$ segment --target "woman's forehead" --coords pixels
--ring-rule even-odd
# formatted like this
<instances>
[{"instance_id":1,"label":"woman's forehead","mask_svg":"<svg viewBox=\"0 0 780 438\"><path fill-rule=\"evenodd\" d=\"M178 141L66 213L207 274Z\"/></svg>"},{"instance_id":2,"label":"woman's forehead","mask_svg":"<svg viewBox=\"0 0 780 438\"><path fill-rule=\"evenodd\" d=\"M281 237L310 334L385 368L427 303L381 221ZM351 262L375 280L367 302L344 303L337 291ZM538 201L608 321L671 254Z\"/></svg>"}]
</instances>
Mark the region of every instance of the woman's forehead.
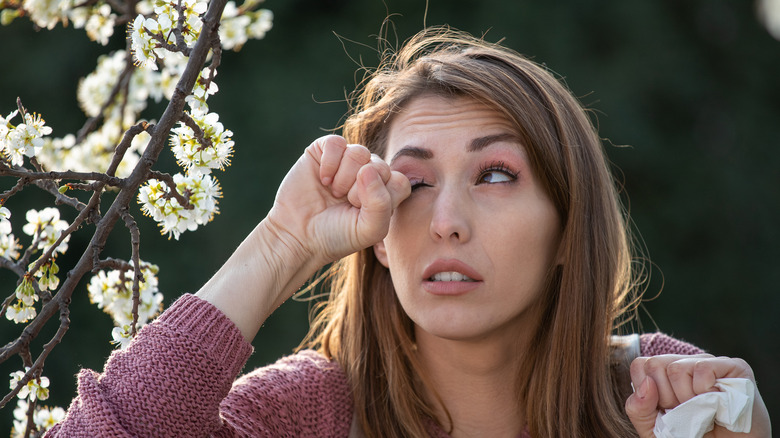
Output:
<instances>
[{"instance_id":1,"label":"woman's forehead","mask_svg":"<svg viewBox=\"0 0 780 438\"><path fill-rule=\"evenodd\" d=\"M474 99L466 97L447 97L431 95L414 98L401 108L393 117L388 131L385 155L391 156L399 149L409 145L423 146L419 143L437 142L445 139L465 144L475 138L504 134L516 136L517 130L514 124L500 112Z\"/></svg>"}]
</instances>

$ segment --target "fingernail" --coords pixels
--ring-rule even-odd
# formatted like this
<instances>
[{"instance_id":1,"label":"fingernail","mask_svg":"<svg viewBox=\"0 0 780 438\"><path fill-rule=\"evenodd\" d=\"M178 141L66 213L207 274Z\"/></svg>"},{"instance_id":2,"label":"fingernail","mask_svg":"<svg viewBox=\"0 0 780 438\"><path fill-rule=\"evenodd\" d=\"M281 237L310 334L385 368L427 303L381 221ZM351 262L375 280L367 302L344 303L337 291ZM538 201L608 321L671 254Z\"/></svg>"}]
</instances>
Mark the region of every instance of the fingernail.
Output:
<instances>
[{"instance_id":1,"label":"fingernail","mask_svg":"<svg viewBox=\"0 0 780 438\"><path fill-rule=\"evenodd\" d=\"M332 180L332 178L330 177L324 177L322 180L322 184L325 186L327 186L331 184Z\"/></svg>"}]
</instances>

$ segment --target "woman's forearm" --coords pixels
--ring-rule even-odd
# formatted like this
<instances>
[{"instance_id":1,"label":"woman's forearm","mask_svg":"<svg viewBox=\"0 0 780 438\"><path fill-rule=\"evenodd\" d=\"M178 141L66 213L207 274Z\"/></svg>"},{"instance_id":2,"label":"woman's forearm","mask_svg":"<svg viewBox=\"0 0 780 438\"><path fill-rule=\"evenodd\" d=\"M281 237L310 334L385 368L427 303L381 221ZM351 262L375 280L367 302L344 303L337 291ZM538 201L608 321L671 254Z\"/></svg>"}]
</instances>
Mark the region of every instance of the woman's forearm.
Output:
<instances>
[{"instance_id":1,"label":"woman's forearm","mask_svg":"<svg viewBox=\"0 0 780 438\"><path fill-rule=\"evenodd\" d=\"M213 277L196 293L197 296L211 303L228 316L237 326L246 340L251 341L266 318L309 279L322 264L300 251L294 241L266 218L250 233Z\"/></svg>"}]
</instances>

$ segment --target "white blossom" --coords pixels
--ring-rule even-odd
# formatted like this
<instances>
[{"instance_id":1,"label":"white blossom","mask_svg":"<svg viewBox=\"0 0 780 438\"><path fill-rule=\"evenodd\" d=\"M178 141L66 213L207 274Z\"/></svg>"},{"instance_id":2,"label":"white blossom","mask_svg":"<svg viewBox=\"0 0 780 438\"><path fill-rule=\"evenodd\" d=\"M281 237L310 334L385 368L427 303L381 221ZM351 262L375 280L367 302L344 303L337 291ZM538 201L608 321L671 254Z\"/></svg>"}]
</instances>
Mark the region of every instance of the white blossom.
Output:
<instances>
[{"instance_id":1,"label":"white blossom","mask_svg":"<svg viewBox=\"0 0 780 438\"><path fill-rule=\"evenodd\" d=\"M165 182L151 179L139 190L138 201L142 206L142 211L153 218L161 227L161 233L178 240L181 233L187 230L194 231L200 225L204 225L212 219L214 215L218 213L217 200L221 195L219 184L209 175L200 174L185 176L181 174L174 174L173 179L179 194L189 193L189 202L193 208L187 209L182 207L175 198L168 196L169 188Z\"/></svg>"},{"instance_id":2,"label":"white blossom","mask_svg":"<svg viewBox=\"0 0 780 438\"><path fill-rule=\"evenodd\" d=\"M209 111L208 106L206 102L209 96L218 92L218 87L216 83L213 79L216 75L216 70L212 70L210 67L206 67L201 72L193 88L192 94L186 97L185 101L187 102L193 115L206 115Z\"/></svg>"},{"instance_id":3,"label":"white blossom","mask_svg":"<svg viewBox=\"0 0 780 438\"><path fill-rule=\"evenodd\" d=\"M112 331L112 339L111 343L118 345L121 350L127 347L132 339L132 334L130 325L124 325L121 327L114 327Z\"/></svg>"},{"instance_id":4,"label":"white blossom","mask_svg":"<svg viewBox=\"0 0 780 438\"><path fill-rule=\"evenodd\" d=\"M22 229L24 233L38 239L38 243L37 248L45 251L57 241L63 231L68 228L68 223L60 218L59 210L53 207L48 207L39 211L32 209L27 211L26 216L27 223ZM66 252L68 247L67 243L70 238L69 234L59 245L54 251L54 253L62 253Z\"/></svg>"},{"instance_id":5,"label":"white blossom","mask_svg":"<svg viewBox=\"0 0 780 438\"><path fill-rule=\"evenodd\" d=\"M85 24L85 29L89 38L104 46L108 44L109 39L113 34L117 15L112 13L111 7L107 4L103 4L98 7L92 8L91 13Z\"/></svg>"},{"instance_id":6,"label":"white blossom","mask_svg":"<svg viewBox=\"0 0 780 438\"><path fill-rule=\"evenodd\" d=\"M24 164L23 156L31 157L35 156L40 151L44 144L43 136L50 134L52 131L51 127L45 126L45 122L39 114L24 114L24 122L14 127L10 122L17 115L18 111L14 111L7 118L0 118L0 150L9 160L14 165L20 166Z\"/></svg>"},{"instance_id":7,"label":"white blossom","mask_svg":"<svg viewBox=\"0 0 780 438\"><path fill-rule=\"evenodd\" d=\"M19 250L21 247L18 242L18 241L12 233L12 226L9 220L11 213L6 207L0 206L0 256L10 260L15 260L20 256Z\"/></svg>"},{"instance_id":8,"label":"white blossom","mask_svg":"<svg viewBox=\"0 0 780 438\"><path fill-rule=\"evenodd\" d=\"M140 13L133 22L129 26L128 32L130 36L132 49L136 64L141 69L147 68L153 70L158 70L157 63L157 59L165 57L165 50L157 47L160 43L151 35L160 32L161 27L157 20L150 18L146 18ZM172 35L169 31L168 35Z\"/></svg>"},{"instance_id":9,"label":"white blossom","mask_svg":"<svg viewBox=\"0 0 780 438\"><path fill-rule=\"evenodd\" d=\"M67 17L70 23L72 23L74 28L80 29L84 28L89 18L92 11L91 7L82 6L80 7L72 7L68 9L67 13ZM72 4L76 0L70 0Z\"/></svg>"},{"instance_id":10,"label":"white blossom","mask_svg":"<svg viewBox=\"0 0 780 438\"><path fill-rule=\"evenodd\" d=\"M39 378L29 380L26 385L22 386L16 397L20 399L29 399L30 401L41 400L45 400L49 397L49 392L48 388L49 384L49 378L42 376ZM26 372L30 368L26 368L25 371L18 371L11 373L10 389L15 389L22 380Z\"/></svg>"},{"instance_id":11,"label":"white blossom","mask_svg":"<svg viewBox=\"0 0 780 438\"><path fill-rule=\"evenodd\" d=\"M59 272L59 268L54 259L52 258L40 266L33 275L38 279L38 285L41 290L47 290L55 291L59 284L59 278L55 275ZM34 266L37 261L30 264L30 269Z\"/></svg>"},{"instance_id":12,"label":"white blossom","mask_svg":"<svg viewBox=\"0 0 780 438\"><path fill-rule=\"evenodd\" d=\"M11 232L4 232L0 229L0 256L10 260L16 260L20 255L19 249L21 249L21 244L20 246L18 240Z\"/></svg>"},{"instance_id":13,"label":"white blossom","mask_svg":"<svg viewBox=\"0 0 780 438\"><path fill-rule=\"evenodd\" d=\"M43 148L43 152L38 157L39 161L49 170L67 170L83 172L89 172L97 170L105 171L113 158L115 147L122 140L123 130L119 120L115 117L111 117L102 124L99 129L90 133L80 144L75 144L75 136L70 134L62 138L48 139ZM151 138L147 132L142 132L134 137L116 172L117 177L126 177L134 169Z\"/></svg>"},{"instance_id":14,"label":"white blossom","mask_svg":"<svg viewBox=\"0 0 780 438\"><path fill-rule=\"evenodd\" d=\"M66 414L65 410L58 406L51 408L44 406L37 405L34 410L33 415L33 424L42 432L47 430L64 419ZM16 407L13 412L14 418L13 427L11 433L11 438L23 438L27 427L29 404L26 399L18 399Z\"/></svg>"},{"instance_id":15,"label":"white blossom","mask_svg":"<svg viewBox=\"0 0 780 438\"><path fill-rule=\"evenodd\" d=\"M120 50L113 53L114 54L100 56L95 70L80 80L77 90L77 98L82 109L87 116L94 117L99 115L100 111L110 96L114 83L124 68L126 55L125 51Z\"/></svg>"},{"instance_id":16,"label":"white blossom","mask_svg":"<svg viewBox=\"0 0 780 438\"><path fill-rule=\"evenodd\" d=\"M93 276L87 288L89 293L90 301L112 317L116 326L111 337L116 341L117 337L122 338L121 333L126 330L129 334L133 319L132 311L133 305L132 293L134 271L131 269L126 271L112 270L107 271L101 270ZM138 329L159 313L162 308L163 295L158 289L158 280L156 275L159 269L157 266L142 261L140 265L143 278L139 283Z\"/></svg>"},{"instance_id":17,"label":"white blossom","mask_svg":"<svg viewBox=\"0 0 780 438\"><path fill-rule=\"evenodd\" d=\"M34 414L34 423L38 426L39 430L46 430L65 419L66 412L63 408L58 406L53 408L42 407L36 410Z\"/></svg>"},{"instance_id":18,"label":"white blossom","mask_svg":"<svg viewBox=\"0 0 780 438\"><path fill-rule=\"evenodd\" d=\"M247 27L247 33L250 38L259 39L264 38L267 32L272 28L273 20L273 15L272 11L266 9L262 9L257 11L248 13L252 20L251 24Z\"/></svg>"},{"instance_id":19,"label":"white blossom","mask_svg":"<svg viewBox=\"0 0 780 438\"><path fill-rule=\"evenodd\" d=\"M6 318L11 321L13 321L18 324L27 322L33 319L38 315L34 307L30 306L26 306L21 300L17 300L17 302L13 304L9 305L6 311Z\"/></svg>"},{"instance_id":20,"label":"white blossom","mask_svg":"<svg viewBox=\"0 0 780 438\"><path fill-rule=\"evenodd\" d=\"M210 113L202 116L193 114L192 118L203 133L204 140L211 141L210 146L200 144L191 128L183 123L172 130L171 140L172 150L180 165L186 168L188 175L210 174L212 169L222 169L229 164L233 151L232 131L224 129L223 125L218 120L218 114Z\"/></svg>"},{"instance_id":21,"label":"white blossom","mask_svg":"<svg viewBox=\"0 0 780 438\"><path fill-rule=\"evenodd\" d=\"M10 221L8 220L11 216L11 213L9 209L5 207L0 204L0 235L11 233L12 227Z\"/></svg>"},{"instance_id":22,"label":"white blossom","mask_svg":"<svg viewBox=\"0 0 780 438\"><path fill-rule=\"evenodd\" d=\"M234 1L230 1L226 3L219 29L220 40L224 49L229 50L236 48L240 48L248 39L247 28L251 23L251 18L246 15L239 15L238 9Z\"/></svg>"},{"instance_id":23,"label":"white blossom","mask_svg":"<svg viewBox=\"0 0 780 438\"><path fill-rule=\"evenodd\" d=\"M30 19L38 26L42 28L53 29L60 20L64 17L69 5L69 0L23 0L23 7L30 15Z\"/></svg>"}]
</instances>

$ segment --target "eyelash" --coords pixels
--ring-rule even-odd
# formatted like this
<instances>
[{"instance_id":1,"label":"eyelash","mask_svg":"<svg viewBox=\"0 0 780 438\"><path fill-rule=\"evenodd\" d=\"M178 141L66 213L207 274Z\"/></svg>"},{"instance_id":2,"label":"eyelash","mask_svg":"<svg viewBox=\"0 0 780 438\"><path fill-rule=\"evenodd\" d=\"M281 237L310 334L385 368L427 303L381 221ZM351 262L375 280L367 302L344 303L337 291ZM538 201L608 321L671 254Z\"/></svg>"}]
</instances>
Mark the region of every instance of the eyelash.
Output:
<instances>
[{"instance_id":1,"label":"eyelash","mask_svg":"<svg viewBox=\"0 0 780 438\"><path fill-rule=\"evenodd\" d=\"M510 178L511 181L505 181L508 182L512 182L517 180L519 173L512 170L502 161L495 161L480 167L478 172L477 183L480 183L481 178L487 173L492 172L499 172L503 173Z\"/></svg>"},{"instance_id":2,"label":"eyelash","mask_svg":"<svg viewBox=\"0 0 780 438\"><path fill-rule=\"evenodd\" d=\"M486 173L493 172L500 172L510 178L510 181L505 181L505 183L517 180L519 173L512 170L502 161L495 161L480 167L478 171L477 184L479 184L481 179ZM419 188L431 186L423 178L417 181L412 181L411 190L414 191Z\"/></svg>"},{"instance_id":3,"label":"eyelash","mask_svg":"<svg viewBox=\"0 0 780 438\"><path fill-rule=\"evenodd\" d=\"M411 185L411 191L415 191L417 189L421 187L429 186L426 182L424 178L423 178L418 181L413 181Z\"/></svg>"}]
</instances>

